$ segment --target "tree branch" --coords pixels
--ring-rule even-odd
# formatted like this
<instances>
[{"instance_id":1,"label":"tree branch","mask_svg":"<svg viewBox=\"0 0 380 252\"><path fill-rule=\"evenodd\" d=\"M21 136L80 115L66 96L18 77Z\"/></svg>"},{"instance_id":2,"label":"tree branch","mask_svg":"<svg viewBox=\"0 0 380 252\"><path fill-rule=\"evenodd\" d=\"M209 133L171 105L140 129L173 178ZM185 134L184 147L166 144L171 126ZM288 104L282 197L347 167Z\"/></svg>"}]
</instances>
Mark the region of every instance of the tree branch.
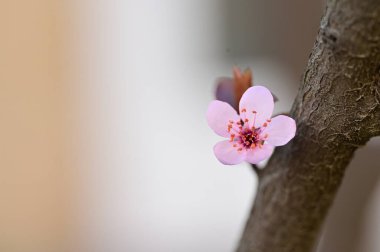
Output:
<instances>
[{"instance_id":1,"label":"tree branch","mask_svg":"<svg viewBox=\"0 0 380 252\"><path fill-rule=\"evenodd\" d=\"M277 148L266 168L261 171L257 195L238 248L239 252L253 251L258 252L306 252L312 249L320 228L343 177L345 169L357 148L363 145L372 137L380 134L380 0L329 0L325 14L322 19L320 29L305 72L302 83L290 114L297 121L297 136L286 146Z\"/></svg>"}]
</instances>

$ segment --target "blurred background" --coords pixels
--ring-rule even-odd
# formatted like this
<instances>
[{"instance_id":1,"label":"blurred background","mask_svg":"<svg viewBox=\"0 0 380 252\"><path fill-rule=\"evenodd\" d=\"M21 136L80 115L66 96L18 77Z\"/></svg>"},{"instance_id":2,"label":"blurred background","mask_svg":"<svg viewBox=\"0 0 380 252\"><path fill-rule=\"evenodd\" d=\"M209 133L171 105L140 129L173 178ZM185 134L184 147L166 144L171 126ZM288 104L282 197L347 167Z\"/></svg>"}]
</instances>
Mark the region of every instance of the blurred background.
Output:
<instances>
[{"instance_id":1,"label":"blurred background","mask_svg":"<svg viewBox=\"0 0 380 252\"><path fill-rule=\"evenodd\" d=\"M325 1L194 0L190 1L162 0L92 0L1 0L0 8L0 251L9 252L122 252L147 252L234 251L254 197L257 180L249 165L223 166L214 157L212 147L220 139L206 126L205 115L207 105L213 98L216 77L231 76L232 66L253 68L254 83L267 86L277 95L276 112L284 112L290 109L318 29ZM380 230L380 188L377 184L380 171L378 157L380 142L378 138L359 151L352 163L324 229L318 251L380 251L380 242L377 238Z\"/></svg>"}]
</instances>

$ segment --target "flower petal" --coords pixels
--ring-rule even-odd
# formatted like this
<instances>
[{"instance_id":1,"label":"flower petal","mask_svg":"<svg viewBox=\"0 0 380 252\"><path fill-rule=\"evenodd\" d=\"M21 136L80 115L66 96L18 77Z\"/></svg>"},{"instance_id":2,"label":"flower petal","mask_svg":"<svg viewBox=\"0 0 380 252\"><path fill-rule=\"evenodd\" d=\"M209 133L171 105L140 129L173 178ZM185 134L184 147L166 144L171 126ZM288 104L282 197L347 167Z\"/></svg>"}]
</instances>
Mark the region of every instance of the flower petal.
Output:
<instances>
[{"instance_id":1,"label":"flower petal","mask_svg":"<svg viewBox=\"0 0 380 252\"><path fill-rule=\"evenodd\" d=\"M280 146L284 145L290 141L295 135L296 129L296 125L295 120L287 116L281 115L280 115L271 119L271 121L267 127L263 130L262 135L264 134L268 134L266 139L267 143L276 146Z\"/></svg>"},{"instance_id":2,"label":"flower petal","mask_svg":"<svg viewBox=\"0 0 380 252\"><path fill-rule=\"evenodd\" d=\"M246 150L244 149L240 151L236 150L238 149L237 147L233 147L234 142L231 142L227 140L219 142L214 146L214 153L217 159L222 163L226 165L233 165L241 163L245 158L246 154Z\"/></svg>"},{"instance_id":3,"label":"flower petal","mask_svg":"<svg viewBox=\"0 0 380 252\"><path fill-rule=\"evenodd\" d=\"M206 115L208 124L213 131L217 134L224 137L229 137L230 135L228 131L228 125L230 120L236 122L240 121L240 118L235 110L227 103L215 100L210 103Z\"/></svg>"},{"instance_id":4,"label":"flower petal","mask_svg":"<svg viewBox=\"0 0 380 252\"><path fill-rule=\"evenodd\" d=\"M252 164L256 164L270 157L273 152L274 148L272 145L268 144L265 144L260 147L256 147L253 149L248 150L246 156L245 160L248 162Z\"/></svg>"},{"instance_id":5,"label":"flower petal","mask_svg":"<svg viewBox=\"0 0 380 252\"><path fill-rule=\"evenodd\" d=\"M270 118L273 112L274 104L273 96L270 91L266 88L262 86L255 86L249 88L243 95L240 101L239 106L240 113L243 120L246 118L249 120L249 126L261 127L265 122L266 120ZM243 114L242 111L247 111Z\"/></svg>"}]
</instances>

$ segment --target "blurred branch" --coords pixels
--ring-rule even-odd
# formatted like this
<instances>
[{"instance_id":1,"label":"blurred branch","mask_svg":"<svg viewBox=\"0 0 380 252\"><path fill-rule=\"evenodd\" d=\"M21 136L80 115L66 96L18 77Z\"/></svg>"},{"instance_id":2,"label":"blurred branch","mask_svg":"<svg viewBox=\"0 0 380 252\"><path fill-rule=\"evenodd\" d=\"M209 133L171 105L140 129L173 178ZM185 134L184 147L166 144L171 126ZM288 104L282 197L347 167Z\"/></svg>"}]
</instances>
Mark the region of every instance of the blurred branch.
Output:
<instances>
[{"instance_id":1,"label":"blurred branch","mask_svg":"<svg viewBox=\"0 0 380 252\"><path fill-rule=\"evenodd\" d=\"M251 164L252 168L257 175L259 178L262 171L256 164Z\"/></svg>"},{"instance_id":2,"label":"blurred branch","mask_svg":"<svg viewBox=\"0 0 380 252\"><path fill-rule=\"evenodd\" d=\"M293 141L286 146L277 148L266 168L260 171L259 185L256 198L238 248L239 252L253 251L258 252L306 252L311 251L316 241L321 226L342 180L346 168L356 149L366 143L371 137L380 135L380 2L376 0L329 0L325 14L321 22L321 26L305 72L302 83L290 114L297 122L297 134Z\"/></svg>"}]
</instances>

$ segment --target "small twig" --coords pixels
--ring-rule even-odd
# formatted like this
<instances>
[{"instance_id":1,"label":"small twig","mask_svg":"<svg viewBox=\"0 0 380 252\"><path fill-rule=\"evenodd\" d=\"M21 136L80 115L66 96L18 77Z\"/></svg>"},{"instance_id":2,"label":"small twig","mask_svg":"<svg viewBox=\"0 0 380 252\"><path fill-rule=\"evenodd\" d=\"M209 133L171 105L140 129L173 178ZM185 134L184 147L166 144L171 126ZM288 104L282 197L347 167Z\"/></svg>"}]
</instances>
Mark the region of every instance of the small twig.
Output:
<instances>
[{"instance_id":1,"label":"small twig","mask_svg":"<svg viewBox=\"0 0 380 252\"><path fill-rule=\"evenodd\" d=\"M251 164L251 166L254 171L257 175L259 177L261 176L259 175L263 172L262 171L256 164Z\"/></svg>"}]
</instances>

